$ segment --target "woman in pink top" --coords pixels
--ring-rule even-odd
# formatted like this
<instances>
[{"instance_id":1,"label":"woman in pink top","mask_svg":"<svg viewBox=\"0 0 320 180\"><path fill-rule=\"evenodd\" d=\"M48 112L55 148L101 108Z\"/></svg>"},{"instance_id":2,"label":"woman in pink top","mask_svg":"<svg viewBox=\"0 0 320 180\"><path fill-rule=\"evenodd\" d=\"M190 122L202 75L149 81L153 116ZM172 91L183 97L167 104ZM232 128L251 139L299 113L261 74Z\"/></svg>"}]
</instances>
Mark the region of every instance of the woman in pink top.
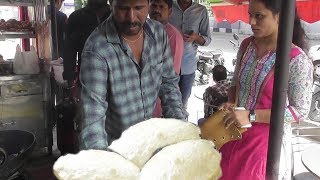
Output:
<instances>
[{"instance_id":1,"label":"woman in pink top","mask_svg":"<svg viewBox=\"0 0 320 180\"><path fill-rule=\"evenodd\" d=\"M245 107L246 110L239 110L233 111L225 116L224 120L227 128L233 123L239 127L252 123L252 127L247 129L241 140L233 141L226 143L220 150L222 157L221 165L223 173L222 180L256 180L265 179L270 117L271 113L273 86L274 80L274 67L276 55L279 16L281 0L276 1L268 0L249 0L249 8L250 24L253 32L253 36L244 40L238 53L238 58L234 76L228 96L228 102L221 107L229 109L231 104L237 102L236 106L241 107ZM305 53L304 31L301 26L300 20L296 14L294 27L293 42L290 56L289 73L289 78L287 96L287 104L284 116L285 125L284 126L285 138L283 143L290 147L290 136L285 134L291 134L290 123L307 118L311 102L313 78L313 67L312 62ZM290 164L280 173L279 177L286 179L290 176ZM284 161L290 162L290 157Z\"/></svg>"}]
</instances>

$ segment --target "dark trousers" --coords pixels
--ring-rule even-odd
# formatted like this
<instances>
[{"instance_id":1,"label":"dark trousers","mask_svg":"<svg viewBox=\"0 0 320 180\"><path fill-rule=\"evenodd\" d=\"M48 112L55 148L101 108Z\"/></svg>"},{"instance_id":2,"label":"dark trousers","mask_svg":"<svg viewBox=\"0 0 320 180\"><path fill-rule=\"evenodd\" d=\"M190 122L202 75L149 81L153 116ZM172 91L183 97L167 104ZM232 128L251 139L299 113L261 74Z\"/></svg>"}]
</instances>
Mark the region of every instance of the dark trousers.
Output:
<instances>
[{"instance_id":1,"label":"dark trousers","mask_svg":"<svg viewBox=\"0 0 320 180\"><path fill-rule=\"evenodd\" d=\"M180 75L179 87L182 95L182 102L185 109L187 109L188 100L191 94L191 92L195 77L195 73L191 73L193 74L184 75Z\"/></svg>"}]
</instances>

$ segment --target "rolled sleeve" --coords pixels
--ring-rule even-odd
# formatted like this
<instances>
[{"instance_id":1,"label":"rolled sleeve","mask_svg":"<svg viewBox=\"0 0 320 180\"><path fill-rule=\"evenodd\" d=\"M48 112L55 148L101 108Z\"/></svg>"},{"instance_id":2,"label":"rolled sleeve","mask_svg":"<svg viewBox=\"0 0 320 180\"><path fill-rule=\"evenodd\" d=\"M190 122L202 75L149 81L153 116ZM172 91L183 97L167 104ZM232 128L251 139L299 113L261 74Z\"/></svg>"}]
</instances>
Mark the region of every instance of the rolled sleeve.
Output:
<instances>
[{"instance_id":1,"label":"rolled sleeve","mask_svg":"<svg viewBox=\"0 0 320 180\"><path fill-rule=\"evenodd\" d=\"M201 15L202 15L202 19L200 23L200 24L199 28L200 26L199 32L200 36L204 38L205 42L203 45L199 45L202 46L208 46L211 42L211 37L209 23L209 19L207 10L205 9Z\"/></svg>"},{"instance_id":2,"label":"rolled sleeve","mask_svg":"<svg viewBox=\"0 0 320 180\"><path fill-rule=\"evenodd\" d=\"M82 85L81 97L82 103L81 109L82 111L82 129L80 134L80 138L82 149L105 149L108 145L107 138L107 134L105 128L105 121L108 104L106 101L107 88L107 79L108 71L106 62L94 52L88 51L84 51L82 54L82 61L80 73L80 81Z\"/></svg>"}]
</instances>

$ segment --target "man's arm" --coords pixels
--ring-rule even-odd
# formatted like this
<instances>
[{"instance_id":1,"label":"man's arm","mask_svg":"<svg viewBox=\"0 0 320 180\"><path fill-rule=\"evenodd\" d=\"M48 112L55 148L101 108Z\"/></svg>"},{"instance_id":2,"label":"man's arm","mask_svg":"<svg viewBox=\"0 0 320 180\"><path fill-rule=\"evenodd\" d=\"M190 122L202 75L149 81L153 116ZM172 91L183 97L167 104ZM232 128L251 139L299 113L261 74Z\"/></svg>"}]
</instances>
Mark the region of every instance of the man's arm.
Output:
<instances>
[{"instance_id":1,"label":"man's arm","mask_svg":"<svg viewBox=\"0 0 320 180\"><path fill-rule=\"evenodd\" d=\"M190 34L184 34L183 37L184 41L189 42L193 42L199 45L200 46L208 46L211 42L211 37L209 25L209 20L207 11L204 7L204 9L200 15L201 16L201 20L199 26L199 33L193 32Z\"/></svg>"},{"instance_id":2,"label":"man's arm","mask_svg":"<svg viewBox=\"0 0 320 180\"><path fill-rule=\"evenodd\" d=\"M76 21L76 17L75 17L72 15L71 14L69 18L67 21L65 37L65 41L63 53L63 65L64 67L63 78L69 82L67 83L71 86L75 78L76 59L77 53L77 46L79 43L78 38L75 37L74 33L75 29L77 26Z\"/></svg>"},{"instance_id":3,"label":"man's arm","mask_svg":"<svg viewBox=\"0 0 320 180\"><path fill-rule=\"evenodd\" d=\"M106 100L107 88L107 79L108 71L106 62L95 52L89 51L84 51L82 55L82 60L80 74L80 81L82 85L82 91L81 95L82 105L81 103L82 120L80 137L80 141L82 146L81 149L106 149L108 145L107 140L107 134L105 130L105 121L108 104Z\"/></svg>"},{"instance_id":4,"label":"man's arm","mask_svg":"<svg viewBox=\"0 0 320 180\"><path fill-rule=\"evenodd\" d=\"M177 74L180 74L181 63L182 59L184 46L184 42L182 36L179 32L178 29L177 31L173 31L174 33L171 37L169 33L167 34L170 36L169 41L172 55L173 55L173 60L174 68Z\"/></svg>"},{"instance_id":5,"label":"man's arm","mask_svg":"<svg viewBox=\"0 0 320 180\"><path fill-rule=\"evenodd\" d=\"M211 42L211 37L209 25L209 20L208 13L205 7L201 14L202 19L199 26L199 35L197 39L194 41L198 44L202 46L208 46Z\"/></svg>"}]
</instances>

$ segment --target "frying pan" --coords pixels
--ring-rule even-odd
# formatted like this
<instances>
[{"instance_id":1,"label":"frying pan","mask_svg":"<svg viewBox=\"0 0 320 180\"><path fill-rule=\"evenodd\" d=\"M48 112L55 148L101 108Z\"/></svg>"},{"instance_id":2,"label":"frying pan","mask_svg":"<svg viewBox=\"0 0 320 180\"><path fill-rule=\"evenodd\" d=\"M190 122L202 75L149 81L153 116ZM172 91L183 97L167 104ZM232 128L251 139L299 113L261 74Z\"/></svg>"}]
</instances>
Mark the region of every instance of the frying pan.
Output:
<instances>
[{"instance_id":1,"label":"frying pan","mask_svg":"<svg viewBox=\"0 0 320 180\"><path fill-rule=\"evenodd\" d=\"M28 156L32 153L35 143L35 137L33 133L25 131L19 130L2 130L4 131L0 131L0 180L9 178L11 176L21 168L22 168Z\"/></svg>"}]
</instances>

